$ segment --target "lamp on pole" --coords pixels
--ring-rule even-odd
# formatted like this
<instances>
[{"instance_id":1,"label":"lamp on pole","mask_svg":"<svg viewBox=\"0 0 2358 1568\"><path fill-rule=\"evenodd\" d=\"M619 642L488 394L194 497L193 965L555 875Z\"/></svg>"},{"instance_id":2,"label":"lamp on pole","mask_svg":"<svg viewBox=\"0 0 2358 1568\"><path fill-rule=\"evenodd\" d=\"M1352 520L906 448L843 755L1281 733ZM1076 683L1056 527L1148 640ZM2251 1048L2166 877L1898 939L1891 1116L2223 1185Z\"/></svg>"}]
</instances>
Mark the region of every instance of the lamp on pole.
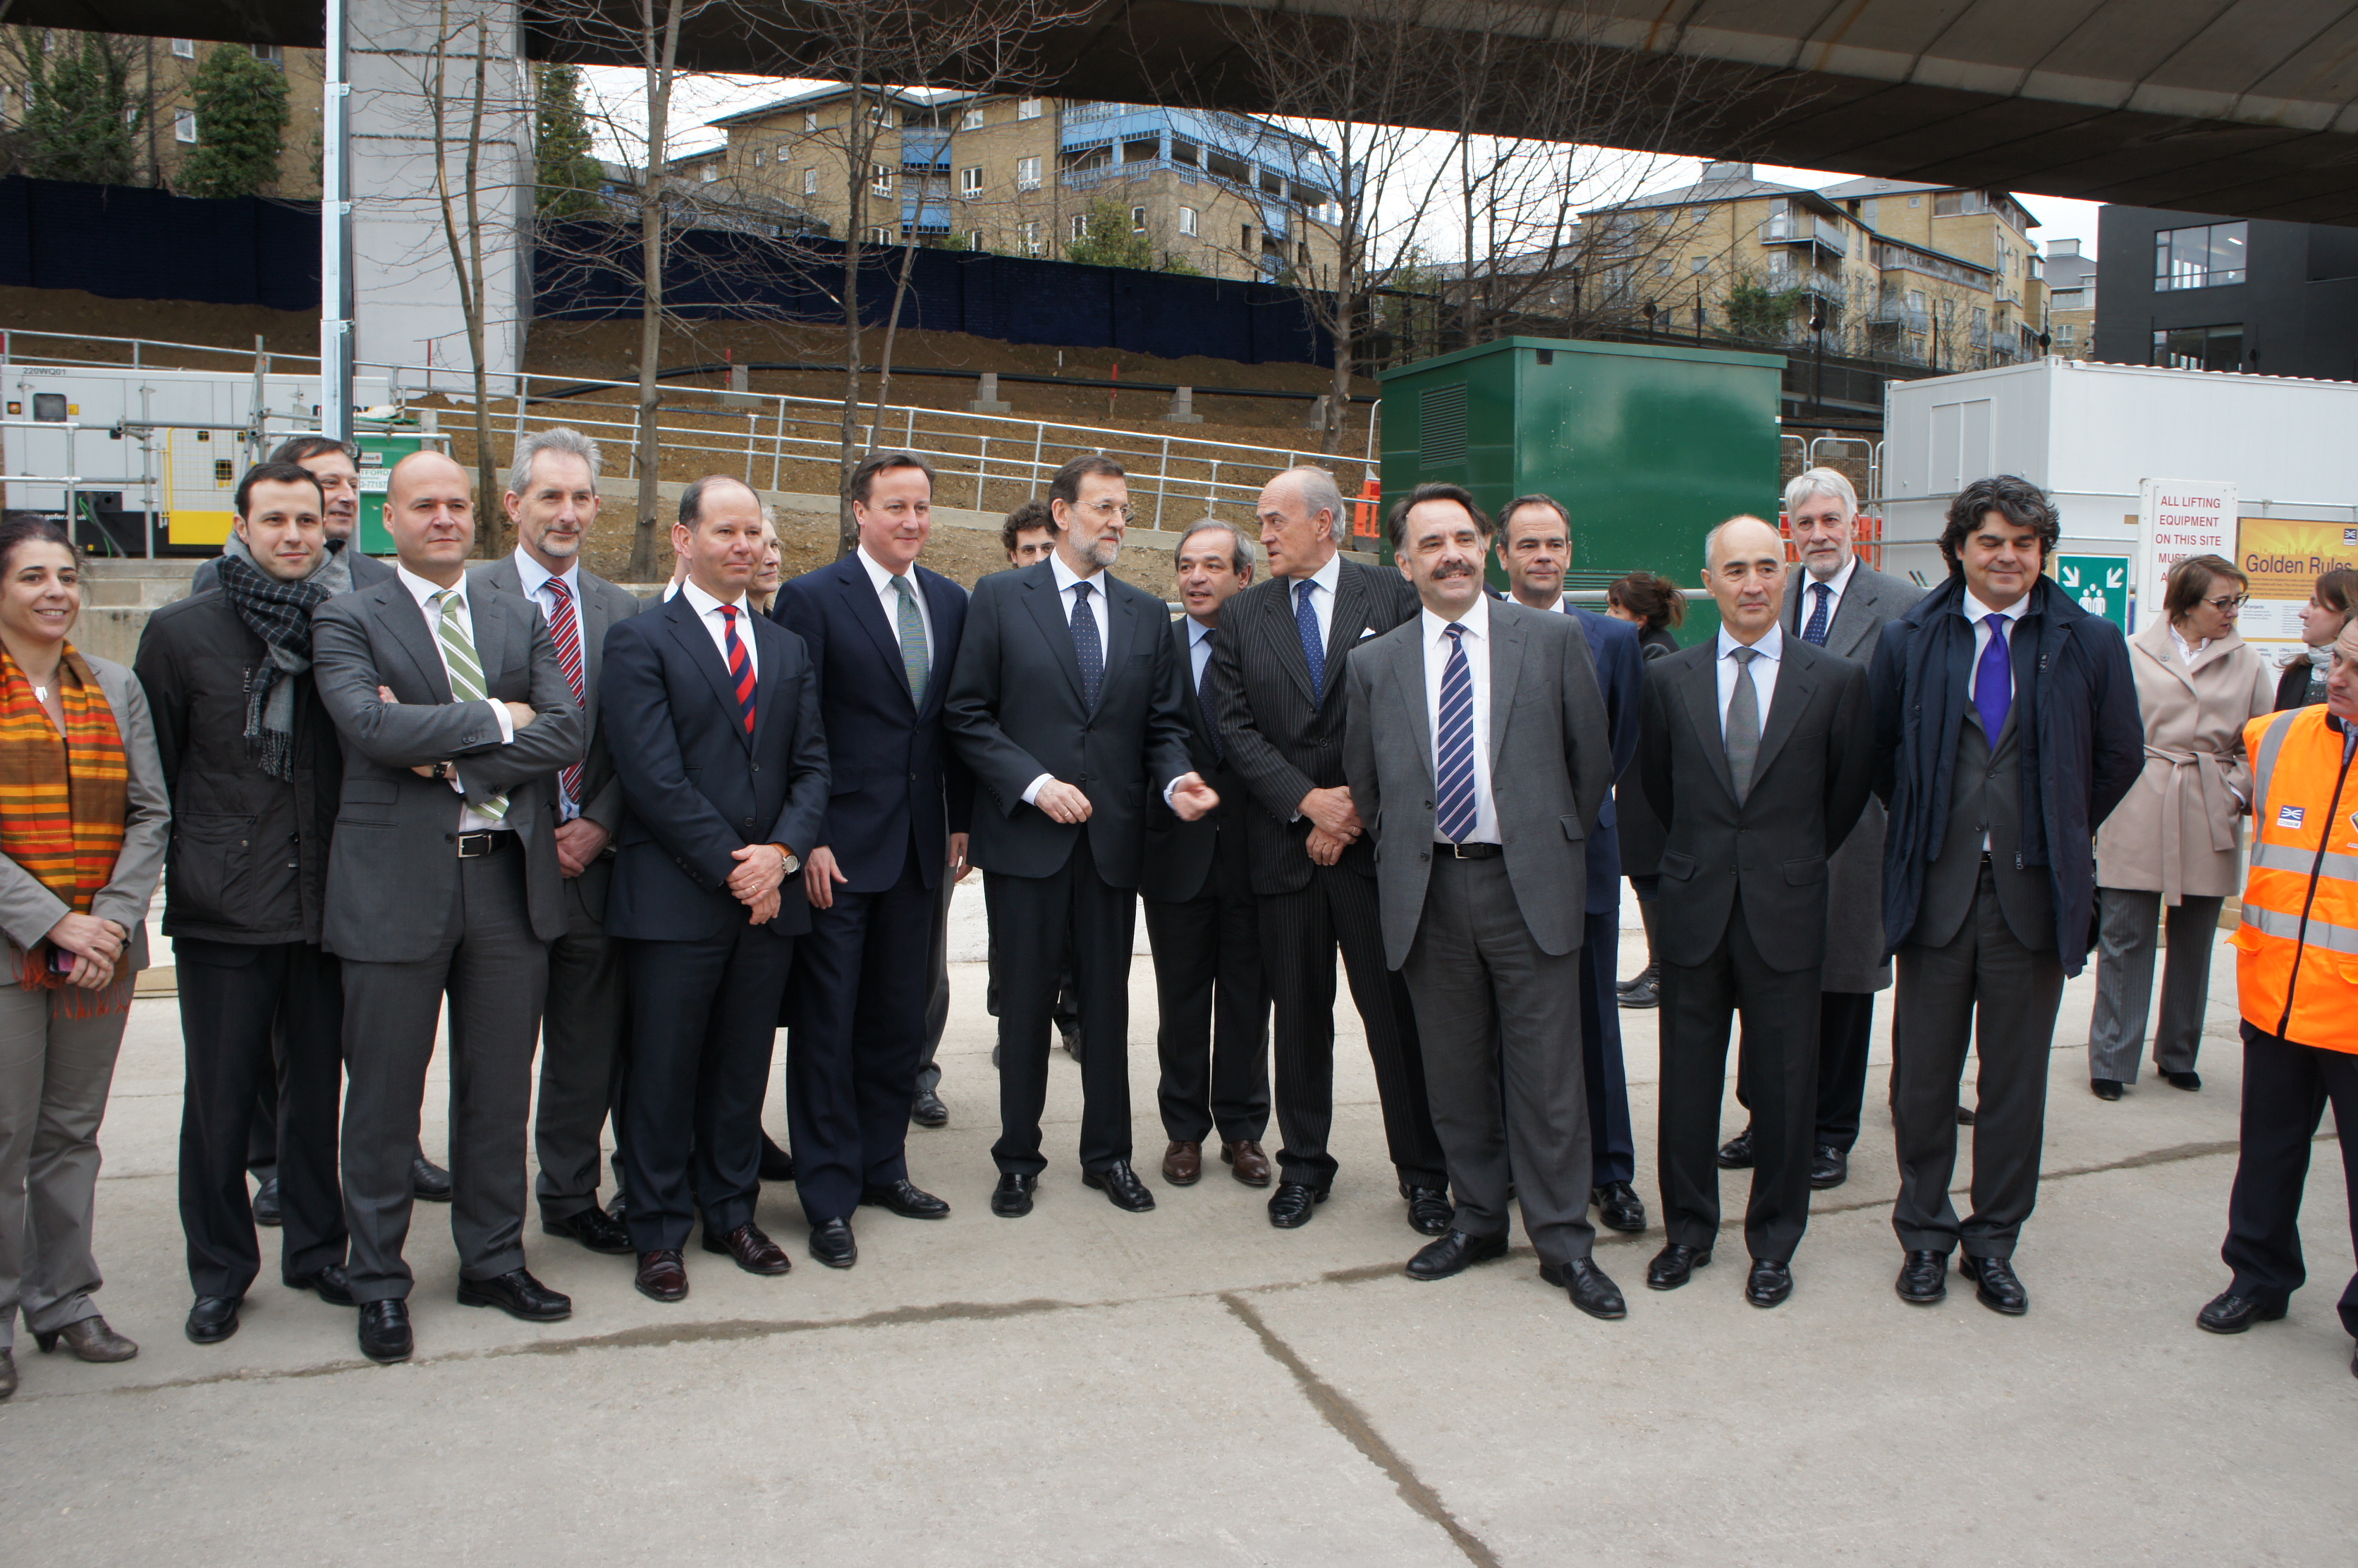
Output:
<instances>
[{"instance_id":1,"label":"lamp on pole","mask_svg":"<svg viewBox=\"0 0 2358 1568\"><path fill-rule=\"evenodd\" d=\"M346 0L325 0L321 157L320 243L321 249L321 311L319 361L320 427L324 435L341 441L350 439L353 394L353 291L351 266L351 202L349 197L349 86L346 39Z\"/></svg>"}]
</instances>

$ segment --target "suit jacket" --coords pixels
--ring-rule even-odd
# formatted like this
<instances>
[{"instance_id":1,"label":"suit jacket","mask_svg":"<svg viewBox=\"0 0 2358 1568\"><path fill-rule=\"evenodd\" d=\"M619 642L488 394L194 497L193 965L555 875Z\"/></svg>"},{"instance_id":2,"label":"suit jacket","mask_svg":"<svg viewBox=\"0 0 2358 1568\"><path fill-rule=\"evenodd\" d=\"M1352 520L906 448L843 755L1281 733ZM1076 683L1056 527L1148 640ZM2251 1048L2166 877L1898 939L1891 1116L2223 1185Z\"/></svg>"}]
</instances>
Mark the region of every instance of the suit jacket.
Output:
<instances>
[{"instance_id":1,"label":"suit jacket","mask_svg":"<svg viewBox=\"0 0 2358 1568\"><path fill-rule=\"evenodd\" d=\"M851 892L882 892L896 885L914 835L923 886L936 887L947 863L946 834L969 830L972 776L944 740L942 715L967 616L968 593L951 580L921 566L911 568L931 622L930 673L922 707L914 701L899 643L866 569L854 555L784 583L770 613L802 639L816 673L832 782L817 843L829 847Z\"/></svg>"},{"instance_id":2,"label":"suit jacket","mask_svg":"<svg viewBox=\"0 0 2358 1568\"><path fill-rule=\"evenodd\" d=\"M395 568L384 561L369 556L348 544L343 550L350 563L353 591L395 580L397 575ZM203 561L192 575L188 596L192 597L219 589L219 562L217 558Z\"/></svg>"},{"instance_id":3,"label":"suit jacket","mask_svg":"<svg viewBox=\"0 0 2358 1568\"><path fill-rule=\"evenodd\" d=\"M719 935L749 913L726 884L738 865L733 852L750 844L778 843L803 856L818 843L830 778L817 677L801 638L763 617L746 615L757 670L755 733L746 736L722 655L684 593L609 629L600 700L625 806L604 925L611 936L645 940L703 940ZM781 889L781 912L757 929L783 938L809 930L809 909L799 876L789 874Z\"/></svg>"},{"instance_id":4,"label":"suit jacket","mask_svg":"<svg viewBox=\"0 0 2358 1568\"><path fill-rule=\"evenodd\" d=\"M1865 667L1787 636L1748 792L1738 803L1725 761L1716 687L1717 638L1653 662L1647 673L1639 767L1649 797L1667 828L1653 938L1663 960L1684 967L1703 964L1724 939L1730 919L1741 915L1761 957L1773 970L1790 972L1821 966L1826 951L1827 861L1858 820L1875 775L1875 740Z\"/></svg>"},{"instance_id":5,"label":"suit jacket","mask_svg":"<svg viewBox=\"0 0 2358 1568\"><path fill-rule=\"evenodd\" d=\"M1887 813L1871 795L1856 826L1829 863L1828 943L1821 980L1822 989L1832 992L1869 993L1889 988L1893 975L1882 941L1883 866ZM1906 612L1926 591L1911 582L1873 568L1859 561L1829 623L1824 651L1864 665L1871 662L1884 626ZM1790 572L1782 620L1788 636L1797 640L1808 617L1803 588L1811 579L1805 569Z\"/></svg>"},{"instance_id":6,"label":"suit jacket","mask_svg":"<svg viewBox=\"0 0 2358 1568\"><path fill-rule=\"evenodd\" d=\"M486 702L454 703L434 628L398 579L330 598L313 613L314 682L344 745L344 771L329 864L323 932L325 946L341 957L375 962L416 962L428 957L442 936L460 872L455 847L460 805L448 780L419 776L413 767L454 760L471 804L502 792L510 797L504 822L516 832L524 853L530 919L535 936L551 942L567 928L554 842L554 772L583 756L583 722L538 610L522 598L470 585L468 596L474 643L489 699L527 703L537 716L506 744ZM391 688L397 701L380 701L379 686Z\"/></svg>"},{"instance_id":7,"label":"suit jacket","mask_svg":"<svg viewBox=\"0 0 2358 1568\"><path fill-rule=\"evenodd\" d=\"M1247 863L1247 814L1250 809L1242 781L1235 775L1215 741L1203 705L1191 689L1187 705L1189 723L1188 751L1195 768L1221 797L1217 809L1192 822L1183 821L1157 798L1150 811L1140 892L1142 897L1156 902L1181 903L1201 896L1216 860L1231 859L1239 868ZM1180 658L1183 678L1192 668L1190 621L1184 616L1172 622L1170 633Z\"/></svg>"},{"instance_id":8,"label":"suit jacket","mask_svg":"<svg viewBox=\"0 0 2358 1568\"><path fill-rule=\"evenodd\" d=\"M1346 784L1343 755L1348 697L1347 664L1359 644L1418 617L1417 594L1398 573L1345 561L1341 564L1327 634L1324 694L1315 697L1296 623L1291 579L1273 578L1234 595L1222 609L1222 631L1212 666L1219 723L1235 774L1245 782L1259 807L1247 815L1255 892L1264 895L1297 891L1308 884L1313 868L1305 847L1310 823L1296 816L1300 801L1312 790ZM1375 873L1374 849L1368 834L1346 849L1336 865L1371 878Z\"/></svg>"},{"instance_id":9,"label":"suit jacket","mask_svg":"<svg viewBox=\"0 0 2358 1568\"><path fill-rule=\"evenodd\" d=\"M1594 664L1607 720L1612 764L1612 783L1617 784L1636 758L1644 665L1637 625L1592 611L1564 598L1554 611L1572 620L1581 632ZM1619 844L1619 815L1613 789L1608 786L1596 821L1589 826L1585 911L1591 914L1608 914L1618 909L1622 871Z\"/></svg>"},{"instance_id":10,"label":"suit jacket","mask_svg":"<svg viewBox=\"0 0 2358 1568\"><path fill-rule=\"evenodd\" d=\"M1161 600L1105 573L1107 633L1101 689L1094 710L1085 706L1071 632L1049 560L984 578L975 589L945 709L945 724L990 808L975 811L970 849L974 863L985 871L1033 877L1052 875L1065 863L1083 828L1058 823L1022 799L1023 790L1044 773L1084 790L1093 807L1087 827L1098 874L1112 887L1135 888L1141 873L1147 813L1171 781L1189 772L1186 667L1168 633L1169 612Z\"/></svg>"},{"instance_id":11,"label":"suit jacket","mask_svg":"<svg viewBox=\"0 0 2358 1568\"><path fill-rule=\"evenodd\" d=\"M1584 936L1586 837L1612 782L1610 730L1589 646L1573 618L1499 600L1489 605L1490 777L1507 871L1525 925L1542 951L1558 957L1577 950ZM1409 956L1421 923L1435 841L1435 782L1421 617L1360 646L1352 655L1345 765L1356 804L1376 843L1376 871L1388 966L1398 970Z\"/></svg>"}]
</instances>

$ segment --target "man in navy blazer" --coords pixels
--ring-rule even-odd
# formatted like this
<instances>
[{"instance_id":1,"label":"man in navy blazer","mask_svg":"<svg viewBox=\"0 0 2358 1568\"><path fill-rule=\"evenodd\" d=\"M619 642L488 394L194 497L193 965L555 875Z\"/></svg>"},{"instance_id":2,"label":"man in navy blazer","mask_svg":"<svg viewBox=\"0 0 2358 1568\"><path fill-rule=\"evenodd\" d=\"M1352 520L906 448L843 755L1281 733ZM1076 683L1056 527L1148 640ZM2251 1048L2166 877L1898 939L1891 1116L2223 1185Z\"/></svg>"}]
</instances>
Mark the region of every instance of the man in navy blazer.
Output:
<instances>
[{"instance_id":1,"label":"man in navy blazer","mask_svg":"<svg viewBox=\"0 0 2358 1568\"><path fill-rule=\"evenodd\" d=\"M626 806L607 904L606 933L623 942L631 1015L623 1111L627 1225L638 1260L636 1287L656 1301L678 1302L688 1291L681 1250L699 1214L705 1250L730 1254L749 1273L784 1274L790 1260L753 1222L759 1186L760 1111L795 936L810 928L798 859L818 842L830 779L817 678L801 638L751 611L748 592L762 549L759 498L739 480L716 475L695 481L682 492L673 546L688 570L679 592L665 603L612 625L605 644L600 710Z\"/></svg>"},{"instance_id":2,"label":"man in navy blazer","mask_svg":"<svg viewBox=\"0 0 2358 1568\"><path fill-rule=\"evenodd\" d=\"M852 555L784 584L772 615L805 641L818 687L832 776L825 819L801 871L811 912L811 931L798 942L788 996L787 1104L798 1191L812 1230L812 1254L829 1266L849 1267L858 1258L850 1215L863 1202L910 1218L946 1219L950 1206L910 1182L905 1147L931 998L930 940L941 892L965 871L971 777L944 742L942 704L966 618L966 590L914 563L930 533L933 470L914 454L884 450L861 461L848 486L860 542Z\"/></svg>"},{"instance_id":3,"label":"man in navy blazer","mask_svg":"<svg viewBox=\"0 0 2358 1568\"><path fill-rule=\"evenodd\" d=\"M1616 993L1621 875L1615 803L1609 789L1587 839L1585 914L1581 976L1581 1025L1594 1159L1592 1200L1606 1227L1631 1234L1647 1229L1646 1209L1634 1189L1635 1151ZM1530 608L1563 613L1574 619L1589 646L1608 716L1614 777L1617 781L1637 755L1644 663L1635 625L1577 606L1563 592L1564 578L1572 558L1572 529L1562 503L1541 493L1511 500L1501 514L1498 549L1515 600Z\"/></svg>"}]
</instances>

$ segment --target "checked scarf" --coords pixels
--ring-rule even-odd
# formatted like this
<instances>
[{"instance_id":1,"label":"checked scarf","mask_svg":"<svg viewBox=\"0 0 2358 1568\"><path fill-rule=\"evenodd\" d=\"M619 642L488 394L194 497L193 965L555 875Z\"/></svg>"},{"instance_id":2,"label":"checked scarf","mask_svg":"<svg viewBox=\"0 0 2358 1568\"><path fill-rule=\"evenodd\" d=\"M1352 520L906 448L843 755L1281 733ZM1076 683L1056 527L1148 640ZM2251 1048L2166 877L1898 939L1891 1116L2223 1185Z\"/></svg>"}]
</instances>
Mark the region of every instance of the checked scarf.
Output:
<instances>
[{"instance_id":1,"label":"checked scarf","mask_svg":"<svg viewBox=\"0 0 2358 1568\"><path fill-rule=\"evenodd\" d=\"M233 535L219 563L220 581L231 605L246 627L265 643L269 656L246 673L246 715L243 738L264 773L283 780L291 780L296 686L288 677L305 674L311 666L311 612L337 589L331 575L340 571L347 587L350 568L339 552L330 551L307 579L286 582L257 568L243 539Z\"/></svg>"},{"instance_id":2,"label":"checked scarf","mask_svg":"<svg viewBox=\"0 0 2358 1568\"><path fill-rule=\"evenodd\" d=\"M64 721L62 736L14 659L0 648L0 852L79 914L89 914L94 894L111 880L121 849L128 806L128 762L112 708L90 666L70 643L63 650L57 679ZM27 990L65 986L68 979L49 971L46 941L22 953L17 979ZM111 1011L114 986L87 1002L91 1011Z\"/></svg>"}]
</instances>

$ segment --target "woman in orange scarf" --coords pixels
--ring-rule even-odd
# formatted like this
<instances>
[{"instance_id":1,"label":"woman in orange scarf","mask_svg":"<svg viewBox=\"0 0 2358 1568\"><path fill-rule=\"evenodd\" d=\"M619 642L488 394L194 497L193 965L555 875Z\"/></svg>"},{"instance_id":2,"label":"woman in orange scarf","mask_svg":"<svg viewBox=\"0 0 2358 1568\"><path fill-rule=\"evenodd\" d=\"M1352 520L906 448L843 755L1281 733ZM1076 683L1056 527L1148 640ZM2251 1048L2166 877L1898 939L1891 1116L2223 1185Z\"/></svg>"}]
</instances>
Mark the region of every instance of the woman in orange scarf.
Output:
<instances>
[{"instance_id":1,"label":"woman in orange scarf","mask_svg":"<svg viewBox=\"0 0 2358 1568\"><path fill-rule=\"evenodd\" d=\"M67 640L81 609L78 557L62 529L48 518L18 514L0 524L0 1400L16 1391L15 1321L20 1311L43 1353L61 1342L82 1361L122 1361L137 1354L136 1345L110 1329L91 1298L102 1281L90 1244L99 1155L96 1139L130 1005L134 972L146 962L145 919L163 866L169 812L147 707L138 682L124 666L78 653Z\"/></svg>"}]
</instances>

